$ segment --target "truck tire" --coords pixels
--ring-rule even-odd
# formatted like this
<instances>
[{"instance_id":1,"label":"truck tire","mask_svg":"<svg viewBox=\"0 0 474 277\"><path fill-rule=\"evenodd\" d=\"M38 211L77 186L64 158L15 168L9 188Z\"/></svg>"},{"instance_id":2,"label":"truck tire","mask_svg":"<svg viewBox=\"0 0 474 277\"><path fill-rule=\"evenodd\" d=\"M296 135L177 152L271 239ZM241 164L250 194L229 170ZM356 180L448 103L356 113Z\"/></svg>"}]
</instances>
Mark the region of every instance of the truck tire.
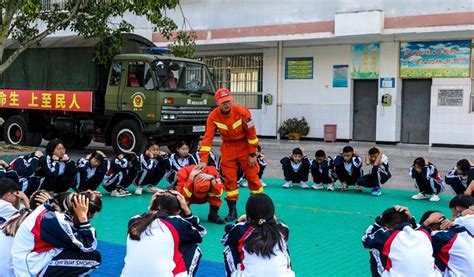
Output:
<instances>
[{"instance_id":1,"label":"truck tire","mask_svg":"<svg viewBox=\"0 0 474 277\"><path fill-rule=\"evenodd\" d=\"M21 145L28 145L34 141L34 137L33 133L29 132L26 122L22 116L17 115L11 117L7 119L3 126L3 136L6 144Z\"/></svg>"},{"instance_id":2,"label":"truck tire","mask_svg":"<svg viewBox=\"0 0 474 277\"><path fill-rule=\"evenodd\" d=\"M42 133L40 132L31 132L29 136L28 137L26 144L31 146L38 147L41 145L42 139Z\"/></svg>"},{"instance_id":3,"label":"truck tire","mask_svg":"<svg viewBox=\"0 0 474 277\"><path fill-rule=\"evenodd\" d=\"M83 149L88 146L91 142L92 140L92 136L90 135L83 135L82 137L78 137L78 138L76 142L75 148L79 149Z\"/></svg>"},{"instance_id":4,"label":"truck tire","mask_svg":"<svg viewBox=\"0 0 474 277\"><path fill-rule=\"evenodd\" d=\"M118 123L112 130L111 136L112 146L116 153L134 153L139 154L143 152L146 146L147 138L143 134L137 122L133 120L123 120Z\"/></svg>"}]
</instances>

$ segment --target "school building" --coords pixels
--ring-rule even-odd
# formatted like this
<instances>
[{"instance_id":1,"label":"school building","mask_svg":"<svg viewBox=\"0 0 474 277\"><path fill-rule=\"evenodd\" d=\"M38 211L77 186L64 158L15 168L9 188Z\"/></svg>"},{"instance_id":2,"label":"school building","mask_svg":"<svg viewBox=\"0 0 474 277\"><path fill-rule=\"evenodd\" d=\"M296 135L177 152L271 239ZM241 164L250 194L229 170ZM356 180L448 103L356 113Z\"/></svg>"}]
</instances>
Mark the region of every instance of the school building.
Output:
<instances>
[{"instance_id":1,"label":"school building","mask_svg":"<svg viewBox=\"0 0 474 277\"><path fill-rule=\"evenodd\" d=\"M447 1L439 0L389 1L272 0L242 0L238 1L196 0L180 0L182 9L186 19L198 36L196 57L213 67L216 85L228 88L237 95L236 100L250 108L257 125L259 136L277 137L277 129L283 120L293 117L305 117L310 125L309 138L323 139L325 124L337 124L337 140L345 140L438 145L474 145L474 111L473 72L474 5L471 0ZM178 9L167 14L179 24L183 21L182 12ZM159 46L166 46L167 42L158 34L151 33L151 38ZM149 35L150 31L143 27L140 34Z\"/></svg>"}]
</instances>

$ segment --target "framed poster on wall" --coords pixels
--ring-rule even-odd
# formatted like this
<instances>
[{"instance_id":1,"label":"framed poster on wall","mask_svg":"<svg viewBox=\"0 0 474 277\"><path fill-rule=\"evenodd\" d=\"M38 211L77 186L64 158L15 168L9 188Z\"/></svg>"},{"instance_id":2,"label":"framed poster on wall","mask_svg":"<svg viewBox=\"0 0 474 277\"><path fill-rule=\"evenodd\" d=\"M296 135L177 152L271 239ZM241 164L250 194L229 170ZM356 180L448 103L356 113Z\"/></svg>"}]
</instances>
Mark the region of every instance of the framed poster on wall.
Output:
<instances>
[{"instance_id":1,"label":"framed poster on wall","mask_svg":"<svg viewBox=\"0 0 474 277\"><path fill-rule=\"evenodd\" d=\"M378 79L379 77L378 69L379 61L379 49L380 47L378 43L372 44L356 44L352 45L351 60L352 60L351 77L353 79Z\"/></svg>"},{"instance_id":2,"label":"framed poster on wall","mask_svg":"<svg viewBox=\"0 0 474 277\"><path fill-rule=\"evenodd\" d=\"M333 87L348 87L348 65L333 65Z\"/></svg>"},{"instance_id":3,"label":"framed poster on wall","mask_svg":"<svg viewBox=\"0 0 474 277\"><path fill-rule=\"evenodd\" d=\"M285 79L313 79L313 57L297 57L293 58L285 58Z\"/></svg>"}]
</instances>

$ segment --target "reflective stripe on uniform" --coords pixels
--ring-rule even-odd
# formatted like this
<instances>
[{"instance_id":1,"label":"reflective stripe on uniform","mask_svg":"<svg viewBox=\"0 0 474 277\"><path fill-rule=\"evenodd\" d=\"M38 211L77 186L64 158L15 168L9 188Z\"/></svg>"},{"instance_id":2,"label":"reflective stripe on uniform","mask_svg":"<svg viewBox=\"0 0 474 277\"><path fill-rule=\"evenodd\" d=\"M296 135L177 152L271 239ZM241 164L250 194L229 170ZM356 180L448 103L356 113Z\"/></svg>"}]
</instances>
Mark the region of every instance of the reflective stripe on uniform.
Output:
<instances>
[{"instance_id":1,"label":"reflective stripe on uniform","mask_svg":"<svg viewBox=\"0 0 474 277\"><path fill-rule=\"evenodd\" d=\"M249 139L248 142L250 144L257 144L259 140L257 139L259 138L254 138L256 139Z\"/></svg>"},{"instance_id":2,"label":"reflective stripe on uniform","mask_svg":"<svg viewBox=\"0 0 474 277\"><path fill-rule=\"evenodd\" d=\"M208 197L218 197L222 196L223 192L223 189L221 189L219 194L217 195L213 193L208 193Z\"/></svg>"},{"instance_id":3,"label":"reflective stripe on uniform","mask_svg":"<svg viewBox=\"0 0 474 277\"><path fill-rule=\"evenodd\" d=\"M235 122L232 126L233 129L235 129L241 125L242 125L242 119L239 119L239 120Z\"/></svg>"},{"instance_id":4,"label":"reflective stripe on uniform","mask_svg":"<svg viewBox=\"0 0 474 277\"><path fill-rule=\"evenodd\" d=\"M250 193L253 194L258 194L263 193L263 187L261 187L257 190L250 190Z\"/></svg>"},{"instance_id":5,"label":"reflective stripe on uniform","mask_svg":"<svg viewBox=\"0 0 474 277\"><path fill-rule=\"evenodd\" d=\"M214 121L214 123L217 127L221 129L228 130L227 124L226 126L225 124Z\"/></svg>"},{"instance_id":6,"label":"reflective stripe on uniform","mask_svg":"<svg viewBox=\"0 0 474 277\"><path fill-rule=\"evenodd\" d=\"M201 146L200 151L206 152L210 152L211 148L212 147L206 146Z\"/></svg>"},{"instance_id":7,"label":"reflective stripe on uniform","mask_svg":"<svg viewBox=\"0 0 474 277\"><path fill-rule=\"evenodd\" d=\"M239 190L237 189L238 190L228 191L226 192L228 196L234 196L239 194Z\"/></svg>"},{"instance_id":8,"label":"reflective stripe on uniform","mask_svg":"<svg viewBox=\"0 0 474 277\"><path fill-rule=\"evenodd\" d=\"M191 197L192 193L193 192L189 191L186 187L183 187L183 189L187 197Z\"/></svg>"}]
</instances>

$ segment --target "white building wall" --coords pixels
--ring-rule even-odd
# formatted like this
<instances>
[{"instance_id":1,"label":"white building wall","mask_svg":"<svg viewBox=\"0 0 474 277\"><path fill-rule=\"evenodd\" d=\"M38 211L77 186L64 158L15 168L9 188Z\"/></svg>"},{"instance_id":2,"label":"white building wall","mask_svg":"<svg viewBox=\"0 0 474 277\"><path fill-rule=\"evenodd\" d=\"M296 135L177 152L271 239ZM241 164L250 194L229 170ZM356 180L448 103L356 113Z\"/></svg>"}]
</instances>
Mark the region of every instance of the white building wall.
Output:
<instances>
[{"instance_id":1,"label":"white building wall","mask_svg":"<svg viewBox=\"0 0 474 277\"><path fill-rule=\"evenodd\" d=\"M350 65L351 45L334 45L332 46L283 48L283 54L284 58L291 57L313 57L314 66L313 71L313 79L309 80L284 80L284 69L282 73L282 102L283 106L282 121L291 117L305 117L310 125L310 132L307 137L320 138L324 138L324 124L337 124L337 139L350 139L352 136L352 109L351 84L346 88L332 88L332 73L333 65L340 64L345 64Z\"/></svg>"},{"instance_id":2,"label":"white building wall","mask_svg":"<svg viewBox=\"0 0 474 277\"><path fill-rule=\"evenodd\" d=\"M278 52L277 48L269 48L263 50L263 95L270 94L273 96L273 101L272 105L268 105L262 104L262 109L258 110L252 110L252 114L261 113L261 120L257 126L259 130L258 134L264 136L276 136L277 128L276 118L277 108L277 89L278 77L277 73L278 61Z\"/></svg>"},{"instance_id":3,"label":"white building wall","mask_svg":"<svg viewBox=\"0 0 474 277\"><path fill-rule=\"evenodd\" d=\"M470 145L474 145L474 113L469 113L470 97L471 90L470 86L471 78L434 78L432 83L431 98L430 125L430 144L447 144ZM438 89L463 89L464 92L463 105L458 107L456 106L438 106Z\"/></svg>"},{"instance_id":4,"label":"white building wall","mask_svg":"<svg viewBox=\"0 0 474 277\"><path fill-rule=\"evenodd\" d=\"M401 83L398 77L399 75L399 43L395 43L381 43L380 45L379 78L395 78L395 88L380 88L380 82L379 85L378 102L377 106L376 135L376 141L391 142L397 142L400 140L401 114ZM392 96L392 106L382 106L381 103L382 95L389 94Z\"/></svg>"}]
</instances>

